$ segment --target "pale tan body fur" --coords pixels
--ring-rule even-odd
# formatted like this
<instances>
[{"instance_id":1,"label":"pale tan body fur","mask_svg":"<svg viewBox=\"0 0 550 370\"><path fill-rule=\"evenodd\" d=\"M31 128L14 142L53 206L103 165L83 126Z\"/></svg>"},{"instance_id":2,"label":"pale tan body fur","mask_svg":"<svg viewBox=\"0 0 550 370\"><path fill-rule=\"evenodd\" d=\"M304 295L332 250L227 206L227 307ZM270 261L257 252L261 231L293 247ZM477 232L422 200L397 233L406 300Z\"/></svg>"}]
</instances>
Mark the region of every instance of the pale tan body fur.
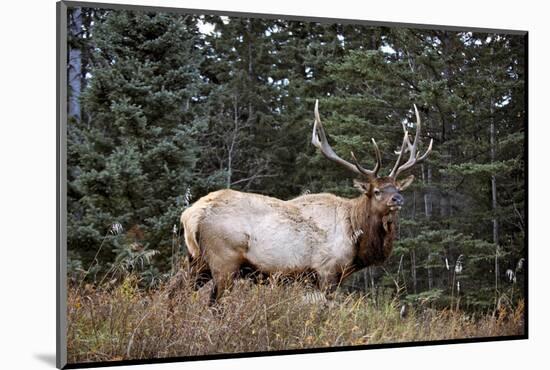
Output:
<instances>
[{"instance_id":1,"label":"pale tan body fur","mask_svg":"<svg viewBox=\"0 0 550 370\"><path fill-rule=\"evenodd\" d=\"M259 270L266 273L290 273L311 270L315 271L320 279L320 284L335 284L334 279L342 274L343 270L352 263L354 256L354 242L349 219L354 200L340 198L331 194L320 194L306 195L287 201L256 194L243 193L231 190L220 190L204 196L182 214L181 221L185 231L185 241L192 257L201 259L207 263L217 283L230 279L242 263L246 262L253 265Z\"/></svg>"}]
</instances>

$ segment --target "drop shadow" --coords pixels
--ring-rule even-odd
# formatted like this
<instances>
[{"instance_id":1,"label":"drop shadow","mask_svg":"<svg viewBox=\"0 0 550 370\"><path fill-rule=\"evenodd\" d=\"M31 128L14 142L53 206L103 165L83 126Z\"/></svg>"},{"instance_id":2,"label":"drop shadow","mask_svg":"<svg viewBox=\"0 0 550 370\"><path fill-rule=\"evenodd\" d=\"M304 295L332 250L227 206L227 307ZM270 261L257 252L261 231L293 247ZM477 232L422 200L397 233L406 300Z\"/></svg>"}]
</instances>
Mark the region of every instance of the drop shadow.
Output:
<instances>
[{"instance_id":1,"label":"drop shadow","mask_svg":"<svg viewBox=\"0 0 550 370\"><path fill-rule=\"evenodd\" d=\"M56 366L56 355L51 353L43 353L39 354L34 354L34 357L42 362L55 368Z\"/></svg>"}]
</instances>

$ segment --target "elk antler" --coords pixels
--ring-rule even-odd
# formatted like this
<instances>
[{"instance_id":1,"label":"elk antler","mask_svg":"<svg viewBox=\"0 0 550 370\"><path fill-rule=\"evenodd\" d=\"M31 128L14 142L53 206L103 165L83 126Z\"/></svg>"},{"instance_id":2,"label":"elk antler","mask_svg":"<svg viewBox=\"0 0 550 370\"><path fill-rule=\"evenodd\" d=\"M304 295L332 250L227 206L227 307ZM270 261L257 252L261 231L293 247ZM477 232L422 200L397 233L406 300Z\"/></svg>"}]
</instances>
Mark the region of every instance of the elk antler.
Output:
<instances>
[{"instance_id":1,"label":"elk antler","mask_svg":"<svg viewBox=\"0 0 550 370\"><path fill-rule=\"evenodd\" d=\"M359 175L363 175L369 177L376 177L381 165L381 156L377 145L374 139L372 139L375 148L376 164L373 170L367 170L360 165L353 152L350 153L354 161L354 165L338 156L331 147L328 142L321 122L318 110L318 100L316 100L314 112L315 118L313 129L312 142L313 145L318 148L325 157L341 165L347 169Z\"/></svg>"},{"instance_id":2,"label":"elk antler","mask_svg":"<svg viewBox=\"0 0 550 370\"><path fill-rule=\"evenodd\" d=\"M414 105L415 115L416 115L417 125L415 137L414 141L411 145L407 130L404 123L403 124L404 136L402 145L400 151L395 153L398 154L398 158L389 176L396 179L399 174L411 168L415 165L422 162L428 155L432 149L433 139L430 140L429 146L425 153L421 157L419 152L417 154L418 141L420 136L421 128L421 122L419 113L416 105ZM406 150L411 154L408 161L401 165L400 164L403 155Z\"/></svg>"}]
</instances>

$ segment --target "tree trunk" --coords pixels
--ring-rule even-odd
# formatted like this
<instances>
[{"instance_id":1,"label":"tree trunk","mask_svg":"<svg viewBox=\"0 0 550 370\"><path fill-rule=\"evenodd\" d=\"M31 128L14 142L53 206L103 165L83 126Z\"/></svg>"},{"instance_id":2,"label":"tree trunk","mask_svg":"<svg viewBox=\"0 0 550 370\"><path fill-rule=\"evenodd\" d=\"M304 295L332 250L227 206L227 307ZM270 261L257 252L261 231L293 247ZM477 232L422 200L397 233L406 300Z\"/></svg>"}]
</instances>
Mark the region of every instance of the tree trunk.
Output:
<instances>
[{"instance_id":1,"label":"tree trunk","mask_svg":"<svg viewBox=\"0 0 550 370\"><path fill-rule=\"evenodd\" d=\"M495 258L494 262L495 282L495 293L498 297L499 275L499 227L497 215L497 188L496 177L494 173L491 177L492 201L492 207L493 217L492 221L493 227L493 242L495 246ZM494 102L491 97L491 103L490 112L491 116L490 121L490 129L491 163L495 162L496 154L496 134L494 118L493 116L494 112Z\"/></svg>"},{"instance_id":2,"label":"tree trunk","mask_svg":"<svg viewBox=\"0 0 550 370\"><path fill-rule=\"evenodd\" d=\"M234 102L234 126L231 141L228 147L227 171L226 184L226 188L230 189L232 182L232 170L233 156L235 148L238 135L239 128L238 105L238 99L235 95Z\"/></svg>"},{"instance_id":3,"label":"tree trunk","mask_svg":"<svg viewBox=\"0 0 550 370\"><path fill-rule=\"evenodd\" d=\"M68 82L69 86L68 117L73 117L80 121L81 117L80 99L82 84L82 53L79 48L69 47L68 64ZM78 38L82 27L82 16L80 8L74 8L69 14L70 18L69 23L69 36L75 39Z\"/></svg>"},{"instance_id":4,"label":"tree trunk","mask_svg":"<svg viewBox=\"0 0 550 370\"><path fill-rule=\"evenodd\" d=\"M433 280L431 266L430 268L431 262L431 252L428 256L428 270L427 268L428 274L428 287L430 291L433 287Z\"/></svg>"},{"instance_id":5,"label":"tree trunk","mask_svg":"<svg viewBox=\"0 0 550 370\"><path fill-rule=\"evenodd\" d=\"M431 167L427 166L427 171L423 163L421 166L422 178L425 189L424 199L425 213L427 219L431 219L432 211L432 199L430 185L431 187L432 174Z\"/></svg>"},{"instance_id":6,"label":"tree trunk","mask_svg":"<svg viewBox=\"0 0 550 370\"><path fill-rule=\"evenodd\" d=\"M417 292L417 274L416 261L416 257L415 248L411 249L411 275L413 282L413 291L415 295ZM412 219L414 222L416 215L416 191L413 191L413 200Z\"/></svg>"},{"instance_id":7,"label":"tree trunk","mask_svg":"<svg viewBox=\"0 0 550 370\"><path fill-rule=\"evenodd\" d=\"M252 39L252 33L250 19L248 25L249 38L248 45L248 73L249 85L249 89L251 89L255 79L254 78L253 60ZM249 100L248 107L248 122L252 121L253 115L253 106L251 97L249 95L248 100Z\"/></svg>"},{"instance_id":8,"label":"tree trunk","mask_svg":"<svg viewBox=\"0 0 550 370\"><path fill-rule=\"evenodd\" d=\"M364 291L366 295L368 292L368 269L370 268L366 268L364 269L363 270L363 275Z\"/></svg>"},{"instance_id":9,"label":"tree trunk","mask_svg":"<svg viewBox=\"0 0 550 370\"><path fill-rule=\"evenodd\" d=\"M377 297L375 284L374 279L374 275L373 271L374 267L370 266L372 267L368 267L369 276L370 280L371 289L371 293L375 303L376 306L377 304Z\"/></svg>"},{"instance_id":10,"label":"tree trunk","mask_svg":"<svg viewBox=\"0 0 550 370\"><path fill-rule=\"evenodd\" d=\"M417 292L417 287L416 260L416 256L415 249L412 249L411 252L411 272L413 283L413 293L416 294Z\"/></svg>"},{"instance_id":11,"label":"tree trunk","mask_svg":"<svg viewBox=\"0 0 550 370\"><path fill-rule=\"evenodd\" d=\"M421 167L422 177L425 188L426 188L424 196L424 203L425 213L427 220L431 220L432 210L432 202L430 184L431 186L431 169L428 165L426 172L424 164L422 164ZM432 289L433 283L432 271L430 266L431 262L431 254L428 254L428 265L427 269L428 277L428 285L430 290ZM427 177L425 174L427 172Z\"/></svg>"},{"instance_id":12,"label":"tree trunk","mask_svg":"<svg viewBox=\"0 0 550 370\"><path fill-rule=\"evenodd\" d=\"M415 220L416 214L416 202L417 194L415 189L413 192L412 210L412 220Z\"/></svg>"},{"instance_id":13,"label":"tree trunk","mask_svg":"<svg viewBox=\"0 0 550 370\"><path fill-rule=\"evenodd\" d=\"M448 208L449 204L448 197L448 195L444 193L440 195L440 215L443 220L443 222L448 215L449 215ZM445 180L446 179L441 179L441 182L444 182Z\"/></svg>"}]
</instances>

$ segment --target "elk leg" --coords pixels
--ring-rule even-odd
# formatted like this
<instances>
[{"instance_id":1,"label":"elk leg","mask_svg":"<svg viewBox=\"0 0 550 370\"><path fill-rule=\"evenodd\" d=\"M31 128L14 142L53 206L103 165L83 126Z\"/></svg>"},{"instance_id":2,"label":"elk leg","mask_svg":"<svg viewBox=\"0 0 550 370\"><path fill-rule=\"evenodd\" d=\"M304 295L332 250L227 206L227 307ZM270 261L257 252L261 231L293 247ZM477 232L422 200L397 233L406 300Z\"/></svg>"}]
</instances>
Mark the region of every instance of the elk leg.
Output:
<instances>
[{"instance_id":1,"label":"elk leg","mask_svg":"<svg viewBox=\"0 0 550 370\"><path fill-rule=\"evenodd\" d=\"M320 291L324 293L327 299L331 299L334 298L334 294L338 285L339 279L338 275L333 273L318 273L318 287Z\"/></svg>"},{"instance_id":2,"label":"elk leg","mask_svg":"<svg viewBox=\"0 0 550 370\"><path fill-rule=\"evenodd\" d=\"M193 281L193 289L198 290L212 279L212 274L208 266L203 258L194 258L191 256L189 256L190 261L189 265L190 267L190 271Z\"/></svg>"},{"instance_id":3,"label":"elk leg","mask_svg":"<svg viewBox=\"0 0 550 370\"><path fill-rule=\"evenodd\" d=\"M218 288L217 284L213 284L209 300L209 306L213 306L217 303L218 297Z\"/></svg>"},{"instance_id":4,"label":"elk leg","mask_svg":"<svg viewBox=\"0 0 550 370\"><path fill-rule=\"evenodd\" d=\"M210 300L210 305L214 305L221 297L226 290L231 290L233 279L239 275L240 259L236 258L228 258L230 256L225 255L227 259L223 259L218 256L212 256L209 260L210 269L214 282L214 286L211 293Z\"/></svg>"},{"instance_id":5,"label":"elk leg","mask_svg":"<svg viewBox=\"0 0 550 370\"><path fill-rule=\"evenodd\" d=\"M214 273L213 276L214 284L211 292L209 305L211 306L217 303L222 296L225 291L230 291L232 287L233 283L233 279L234 279L238 272L238 265L235 270L229 273Z\"/></svg>"}]
</instances>

